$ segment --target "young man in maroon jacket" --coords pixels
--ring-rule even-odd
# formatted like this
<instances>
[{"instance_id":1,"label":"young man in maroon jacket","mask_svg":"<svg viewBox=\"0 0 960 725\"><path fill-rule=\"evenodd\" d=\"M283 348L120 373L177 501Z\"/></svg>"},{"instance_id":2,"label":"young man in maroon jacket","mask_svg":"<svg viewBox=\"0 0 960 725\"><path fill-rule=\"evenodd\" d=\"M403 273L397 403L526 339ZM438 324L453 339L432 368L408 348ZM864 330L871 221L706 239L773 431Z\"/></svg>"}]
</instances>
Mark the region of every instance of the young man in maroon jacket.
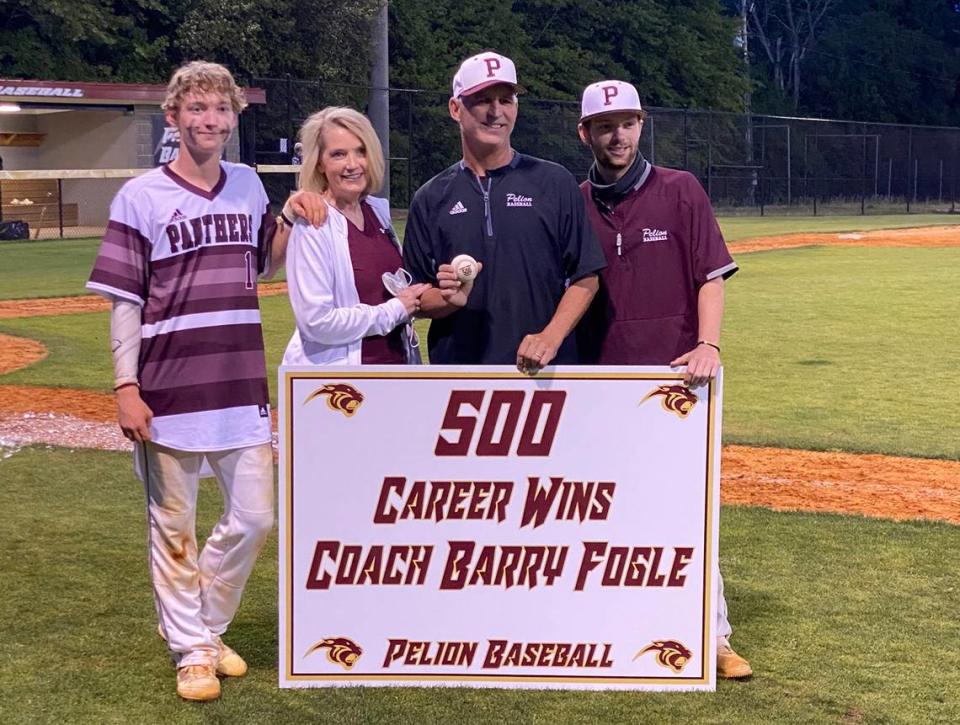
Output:
<instances>
[{"instance_id":1,"label":"young man in maroon jacket","mask_svg":"<svg viewBox=\"0 0 960 725\"><path fill-rule=\"evenodd\" d=\"M595 162L581 187L589 216L608 263L600 273L602 286L578 331L583 363L686 366L685 383L698 387L716 376L720 368L720 335L724 298L724 281L738 270L724 242L709 200L697 179L688 172L653 166L644 159L638 147L645 115L635 87L622 81L601 81L585 88L582 99L582 115L578 128L581 141L592 149ZM717 674L726 678L742 678L753 674L748 662L732 650L722 580L719 576Z\"/></svg>"}]
</instances>

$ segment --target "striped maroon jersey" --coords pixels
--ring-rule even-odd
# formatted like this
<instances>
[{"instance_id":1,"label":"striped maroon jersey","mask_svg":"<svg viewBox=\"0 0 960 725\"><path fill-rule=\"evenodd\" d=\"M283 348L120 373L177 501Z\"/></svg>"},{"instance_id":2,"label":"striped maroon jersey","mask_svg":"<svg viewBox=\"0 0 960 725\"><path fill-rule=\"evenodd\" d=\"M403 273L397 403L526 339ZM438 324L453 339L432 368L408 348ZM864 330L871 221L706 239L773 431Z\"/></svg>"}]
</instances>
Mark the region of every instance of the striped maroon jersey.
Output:
<instances>
[{"instance_id":1,"label":"striped maroon jersey","mask_svg":"<svg viewBox=\"0 0 960 725\"><path fill-rule=\"evenodd\" d=\"M151 432L155 443L179 450L204 451L224 450L269 442L271 428L261 321L256 287L258 275L267 271L274 221L269 212L267 196L254 170L244 165L222 162L220 180L210 192L191 185L164 165L126 183L112 202L109 223L86 288L109 297L133 301L142 307L142 339L139 361L141 395L154 414Z\"/></svg>"}]
</instances>

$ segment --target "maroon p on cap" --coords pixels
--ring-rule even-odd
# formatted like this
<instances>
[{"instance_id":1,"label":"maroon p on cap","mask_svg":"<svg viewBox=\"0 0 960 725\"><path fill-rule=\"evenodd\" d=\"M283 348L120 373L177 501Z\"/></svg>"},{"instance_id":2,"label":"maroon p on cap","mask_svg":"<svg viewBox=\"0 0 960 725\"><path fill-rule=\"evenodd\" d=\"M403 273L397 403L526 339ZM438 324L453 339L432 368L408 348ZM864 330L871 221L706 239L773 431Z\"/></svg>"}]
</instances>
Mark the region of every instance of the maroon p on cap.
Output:
<instances>
[{"instance_id":1,"label":"maroon p on cap","mask_svg":"<svg viewBox=\"0 0 960 725\"><path fill-rule=\"evenodd\" d=\"M522 90L517 81L516 69L512 60L494 52L484 52L471 57L463 61L453 78L452 87L453 98L471 94L495 84L504 83L512 85L518 92Z\"/></svg>"}]
</instances>

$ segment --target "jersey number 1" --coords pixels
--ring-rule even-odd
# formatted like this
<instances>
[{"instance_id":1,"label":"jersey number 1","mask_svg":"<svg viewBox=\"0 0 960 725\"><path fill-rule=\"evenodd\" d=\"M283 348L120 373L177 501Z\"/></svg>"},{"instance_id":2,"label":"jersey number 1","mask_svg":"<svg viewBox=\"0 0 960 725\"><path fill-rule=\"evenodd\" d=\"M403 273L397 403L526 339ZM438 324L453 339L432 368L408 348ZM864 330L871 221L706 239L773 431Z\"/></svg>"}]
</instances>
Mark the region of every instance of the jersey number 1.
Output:
<instances>
[{"instance_id":1,"label":"jersey number 1","mask_svg":"<svg viewBox=\"0 0 960 725\"><path fill-rule=\"evenodd\" d=\"M247 251L244 253L245 263L245 273L246 277L245 284L245 289L254 289L252 262L252 255L251 251Z\"/></svg>"}]
</instances>

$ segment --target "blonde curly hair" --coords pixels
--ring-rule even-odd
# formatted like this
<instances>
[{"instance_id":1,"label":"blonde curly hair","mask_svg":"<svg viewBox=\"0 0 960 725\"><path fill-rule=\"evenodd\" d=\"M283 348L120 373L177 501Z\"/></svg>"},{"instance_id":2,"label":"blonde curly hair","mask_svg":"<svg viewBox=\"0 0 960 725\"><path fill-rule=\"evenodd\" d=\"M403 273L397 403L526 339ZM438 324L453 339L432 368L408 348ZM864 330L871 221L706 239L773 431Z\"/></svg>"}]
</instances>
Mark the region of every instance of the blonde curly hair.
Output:
<instances>
[{"instance_id":1,"label":"blonde curly hair","mask_svg":"<svg viewBox=\"0 0 960 725\"><path fill-rule=\"evenodd\" d=\"M168 83L166 95L161 107L165 112L174 112L178 110L184 95L193 92L222 94L229 98L233 111L238 114L248 105L242 90L238 87L230 71L222 65L205 61L192 61L176 70Z\"/></svg>"}]
</instances>

